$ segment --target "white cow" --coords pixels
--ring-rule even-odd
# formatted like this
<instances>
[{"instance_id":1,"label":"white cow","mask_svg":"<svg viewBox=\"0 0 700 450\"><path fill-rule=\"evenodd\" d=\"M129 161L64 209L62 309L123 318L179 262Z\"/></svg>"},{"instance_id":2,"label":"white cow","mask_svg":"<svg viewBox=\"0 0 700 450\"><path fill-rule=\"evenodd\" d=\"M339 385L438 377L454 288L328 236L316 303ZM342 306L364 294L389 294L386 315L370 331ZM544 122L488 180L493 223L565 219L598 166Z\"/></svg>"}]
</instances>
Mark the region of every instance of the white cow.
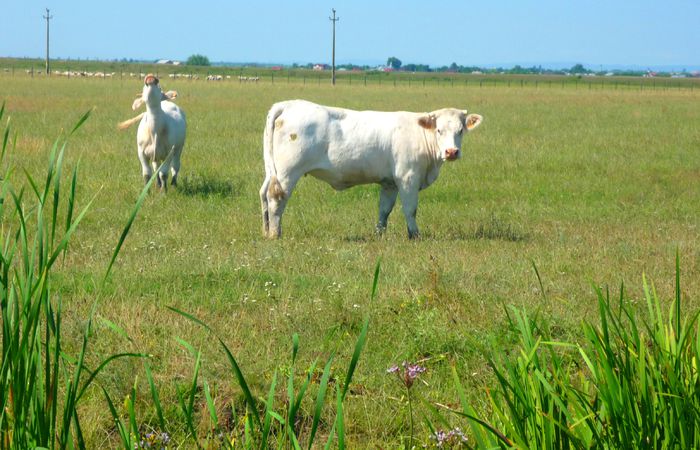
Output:
<instances>
[{"instance_id":1,"label":"white cow","mask_svg":"<svg viewBox=\"0 0 700 450\"><path fill-rule=\"evenodd\" d=\"M476 128L482 121L482 116L457 109L447 108L428 113L359 111L319 105L303 100L292 100L274 104L268 112L263 140L265 169L266 175L260 191L264 236L274 238L281 236L281 219L286 205L298 180L307 173L328 183L337 191L361 184L376 183L381 185L377 231L382 233L387 225L387 220L399 193L410 239L419 236L416 218L419 191L426 188L434 182L444 161L460 159L463 134Z\"/></svg>"},{"instance_id":2,"label":"white cow","mask_svg":"<svg viewBox=\"0 0 700 450\"><path fill-rule=\"evenodd\" d=\"M177 185L177 177L180 167L180 158L184 145L186 133L186 122L185 113L174 103L170 101L178 95L175 91L162 92L157 78L150 73L145 76L143 91L132 104L132 109L136 110L146 103L146 112L119 124L118 128L123 130L140 120L137 135L138 156L141 163L144 182L148 183L154 171L159 169L157 183L162 190L167 190L168 169L172 172L172 186Z\"/></svg>"}]
</instances>

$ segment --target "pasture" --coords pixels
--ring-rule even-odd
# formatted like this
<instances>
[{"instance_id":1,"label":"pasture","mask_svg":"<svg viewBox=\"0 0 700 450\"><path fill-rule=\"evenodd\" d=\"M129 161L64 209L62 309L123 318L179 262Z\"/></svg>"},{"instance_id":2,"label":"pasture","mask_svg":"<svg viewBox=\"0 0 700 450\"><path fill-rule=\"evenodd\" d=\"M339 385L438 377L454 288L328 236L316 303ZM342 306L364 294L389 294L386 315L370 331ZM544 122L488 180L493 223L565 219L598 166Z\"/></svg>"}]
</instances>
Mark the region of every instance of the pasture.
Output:
<instances>
[{"instance_id":1,"label":"pasture","mask_svg":"<svg viewBox=\"0 0 700 450\"><path fill-rule=\"evenodd\" d=\"M616 293L624 282L626 298L633 306L642 296L642 274L646 274L662 298L672 299L676 252L680 253L683 308L692 313L700 307L700 126L699 90L577 89L464 85L423 86L238 83L211 83L162 79L162 87L179 91L177 102L188 115L188 136L182 156L180 186L164 195L154 190L146 198L103 292L98 293L98 285L143 184L136 154L135 128L119 133L115 124L136 114L129 108L143 81L40 78L0 76L0 95L17 136L16 147L5 157L17 185L26 185L24 171L39 179L44 174L49 149L62 129L70 129L84 112L94 107L92 115L68 143L64 173L79 165L78 208L96 196L53 280L52 291L63 299L65 351L79 347L84 318L98 297L97 315L125 329L129 341L98 320L88 355L94 363L100 355L124 351L148 352L167 418L176 423L177 386L190 380L194 361L178 337L203 350L202 375L211 384L220 413L243 406L240 390L211 334L165 307L186 311L211 326L233 351L255 395L265 397L274 369L289 370L293 333L300 335L299 359L307 364L338 349L332 374L342 378L365 315L370 317L369 334L345 406L346 434L350 448L396 447L408 433L405 392L386 369L403 361L419 362L427 368L416 388L424 400L449 406L458 403L451 373L454 366L476 410L487 409L486 389L494 382L484 354L509 352L515 344L503 307L513 305L546 316L560 338L578 340L578 325L598 313L594 285ZM258 190L263 179L262 134L266 112L273 102L295 98L354 109L428 111L450 106L481 114L485 122L464 140L461 160L443 165L439 179L419 196L418 222L423 239L409 242L399 204L390 217L386 235L375 237L379 186L363 186L340 192L308 176L300 181L284 215L284 237L277 242L262 239ZM98 381L118 399L124 398L137 380L144 422L151 414L141 360L125 359L114 362ZM116 445L102 392L94 390L80 410L90 448ZM416 412L416 440L428 444L428 430L420 419L425 409ZM369 301L376 261L382 261L377 297ZM301 420L311 420L309 403ZM323 423L320 433L329 433L329 423Z\"/></svg>"}]
</instances>

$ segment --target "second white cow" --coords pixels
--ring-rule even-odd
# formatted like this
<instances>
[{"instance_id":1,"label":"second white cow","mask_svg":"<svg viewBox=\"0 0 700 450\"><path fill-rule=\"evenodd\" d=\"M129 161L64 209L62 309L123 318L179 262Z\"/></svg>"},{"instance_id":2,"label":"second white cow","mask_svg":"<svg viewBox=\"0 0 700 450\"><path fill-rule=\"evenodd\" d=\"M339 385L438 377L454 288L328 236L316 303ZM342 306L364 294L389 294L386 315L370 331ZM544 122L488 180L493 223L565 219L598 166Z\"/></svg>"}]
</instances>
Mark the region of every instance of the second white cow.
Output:
<instances>
[{"instance_id":1,"label":"second white cow","mask_svg":"<svg viewBox=\"0 0 700 450\"><path fill-rule=\"evenodd\" d=\"M158 170L157 179L157 185L163 190L167 190L168 169L172 172L172 185L176 185L180 166L180 160L186 136L186 122L185 113L172 101L177 95L175 91L162 92L160 87L158 78L151 74L145 76L142 92L132 104L132 109L136 110L145 104L146 111L133 118L117 124L119 129L124 130L139 121L137 136L138 159L141 163L144 182L148 183L154 171Z\"/></svg>"},{"instance_id":2,"label":"second white cow","mask_svg":"<svg viewBox=\"0 0 700 450\"><path fill-rule=\"evenodd\" d=\"M381 186L377 230L380 234L385 230L389 216L399 194L407 224L409 238L419 237L416 216L419 191L426 188L435 181L444 162L460 159L463 135L480 125L483 116L452 108L442 109L428 113L360 111L324 106L301 100L292 100L274 104L268 112L264 134L263 152L266 175L260 191L264 236L274 238L281 237L281 219L286 205L298 180L305 174L309 174L330 184L334 189L339 190L361 184L376 183Z\"/></svg>"}]
</instances>

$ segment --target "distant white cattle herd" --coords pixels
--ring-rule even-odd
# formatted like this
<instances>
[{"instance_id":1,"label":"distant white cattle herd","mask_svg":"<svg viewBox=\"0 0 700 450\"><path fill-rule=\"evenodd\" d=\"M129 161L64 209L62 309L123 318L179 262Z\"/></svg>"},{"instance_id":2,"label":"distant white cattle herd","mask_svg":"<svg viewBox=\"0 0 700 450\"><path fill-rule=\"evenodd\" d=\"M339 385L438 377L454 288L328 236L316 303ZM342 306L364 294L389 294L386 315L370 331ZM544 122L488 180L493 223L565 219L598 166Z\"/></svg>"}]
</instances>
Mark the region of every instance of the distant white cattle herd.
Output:
<instances>
[{"instance_id":1,"label":"distant white cattle herd","mask_svg":"<svg viewBox=\"0 0 700 450\"><path fill-rule=\"evenodd\" d=\"M259 192L262 212L263 236L278 239L281 235L281 221L284 210L299 179L308 174L326 182L339 191L356 185L373 183L381 185L376 232L383 233L398 196L400 196L409 238L417 238L419 234L416 218L419 191L429 187L437 178L444 161L455 161L461 157L463 136L482 124L483 116L458 109L446 108L427 113L368 111L359 111L320 105L303 100L292 100L273 104L268 112L263 133L263 156L265 177ZM185 113L172 101L177 95L175 91L162 92L157 76L146 74L142 91L132 105L134 111L145 103L146 111L118 125L122 130L140 121L137 134L137 147L144 181L149 182L153 172L157 171L157 184L166 191L168 171L172 171L172 185L176 185L186 133Z\"/></svg>"},{"instance_id":2,"label":"distant white cattle herd","mask_svg":"<svg viewBox=\"0 0 700 450\"><path fill-rule=\"evenodd\" d=\"M118 77L143 78L148 74L131 72L127 73L105 72L98 71L94 72L90 71L60 70L56 70L50 73L56 76L61 76L71 78L111 78ZM176 79L199 80L200 76L196 74L188 73L171 73L167 75L171 79ZM206 81L215 81L232 80L231 75L222 75L210 74L202 78ZM261 80L259 76L246 76L240 75L236 78L239 82L256 83ZM43 72L30 69L27 69L25 73L33 75L43 75ZM10 69L5 69L6 73Z\"/></svg>"}]
</instances>

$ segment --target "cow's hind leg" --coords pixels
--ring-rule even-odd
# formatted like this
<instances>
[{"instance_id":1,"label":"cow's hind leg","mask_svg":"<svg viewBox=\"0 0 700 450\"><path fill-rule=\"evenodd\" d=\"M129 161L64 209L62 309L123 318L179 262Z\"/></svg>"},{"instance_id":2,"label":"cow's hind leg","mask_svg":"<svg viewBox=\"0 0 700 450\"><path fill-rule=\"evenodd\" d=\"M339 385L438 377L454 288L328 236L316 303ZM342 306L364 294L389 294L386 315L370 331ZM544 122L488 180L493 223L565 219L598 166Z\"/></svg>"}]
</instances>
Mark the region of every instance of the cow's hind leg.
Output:
<instances>
[{"instance_id":1,"label":"cow's hind leg","mask_svg":"<svg viewBox=\"0 0 700 450\"><path fill-rule=\"evenodd\" d=\"M389 183L382 183L381 188L379 202L379 215L378 222L376 226L376 232L379 234L383 234L387 227L388 218L394 207L398 193L398 189L394 182Z\"/></svg>"},{"instance_id":2,"label":"cow's hind leg","mask_svg":"<svg viewBox=\"0 0 700 450\"><path fill-rule=\"evenodd\" d=\"M285 207L299 178L287 178L279 181L275 175L271 176L267 192L268 205L269 211L269 224L268 237L273 238L277 238L281 237L281 220Z\"/></svg>"},{"instance_id":3,"label":"cow's hind leg","mask_svg":"<svg viewBox=\"0 0 700 450\"><path fill-rule=\"evenodd\" d=\"M177 178L179 173L180 167L180 158L182 150L182 146L178 147L174 147L173 152L171 164L171 169L170 167L172 177L171 182L171 186L177 186Z\"/></svg>"},{"instance_id":4,"label":"cow's hind leg","mask_svg":"<svg viewBox=\"0 0 700 450\"><path fill-rule=\"evenodd\" d=\"M167 192L167 188L168 174L170 168L169 164L165 163L160 166L153 169L157 171L157 184L161 191L162 192Z\"/></svg>"},{"instance_id":5,"label":"cow's hind leg","mask_svg":"<svg viewBox=\"0 0 700 450\"><path fill-rule=\"evenodd\" d=\"M167 192L168 175L168 171L159 171L158 174L158 178L157 182L161 192Z\"/></svg>"},{"instance_id":6,"label":"cow's hind leg","mask_svg":"<svg viewBox=\"0 0 700 450\"><path fill-rule=\"evenodd\" d=\"M263 237L269 237L269 227L270 223L269 218L268 190L270 182L270 176L266 175L260 190L259 192L261 203L262 216L263 224Z\"/></svg>"}]
</instances>

